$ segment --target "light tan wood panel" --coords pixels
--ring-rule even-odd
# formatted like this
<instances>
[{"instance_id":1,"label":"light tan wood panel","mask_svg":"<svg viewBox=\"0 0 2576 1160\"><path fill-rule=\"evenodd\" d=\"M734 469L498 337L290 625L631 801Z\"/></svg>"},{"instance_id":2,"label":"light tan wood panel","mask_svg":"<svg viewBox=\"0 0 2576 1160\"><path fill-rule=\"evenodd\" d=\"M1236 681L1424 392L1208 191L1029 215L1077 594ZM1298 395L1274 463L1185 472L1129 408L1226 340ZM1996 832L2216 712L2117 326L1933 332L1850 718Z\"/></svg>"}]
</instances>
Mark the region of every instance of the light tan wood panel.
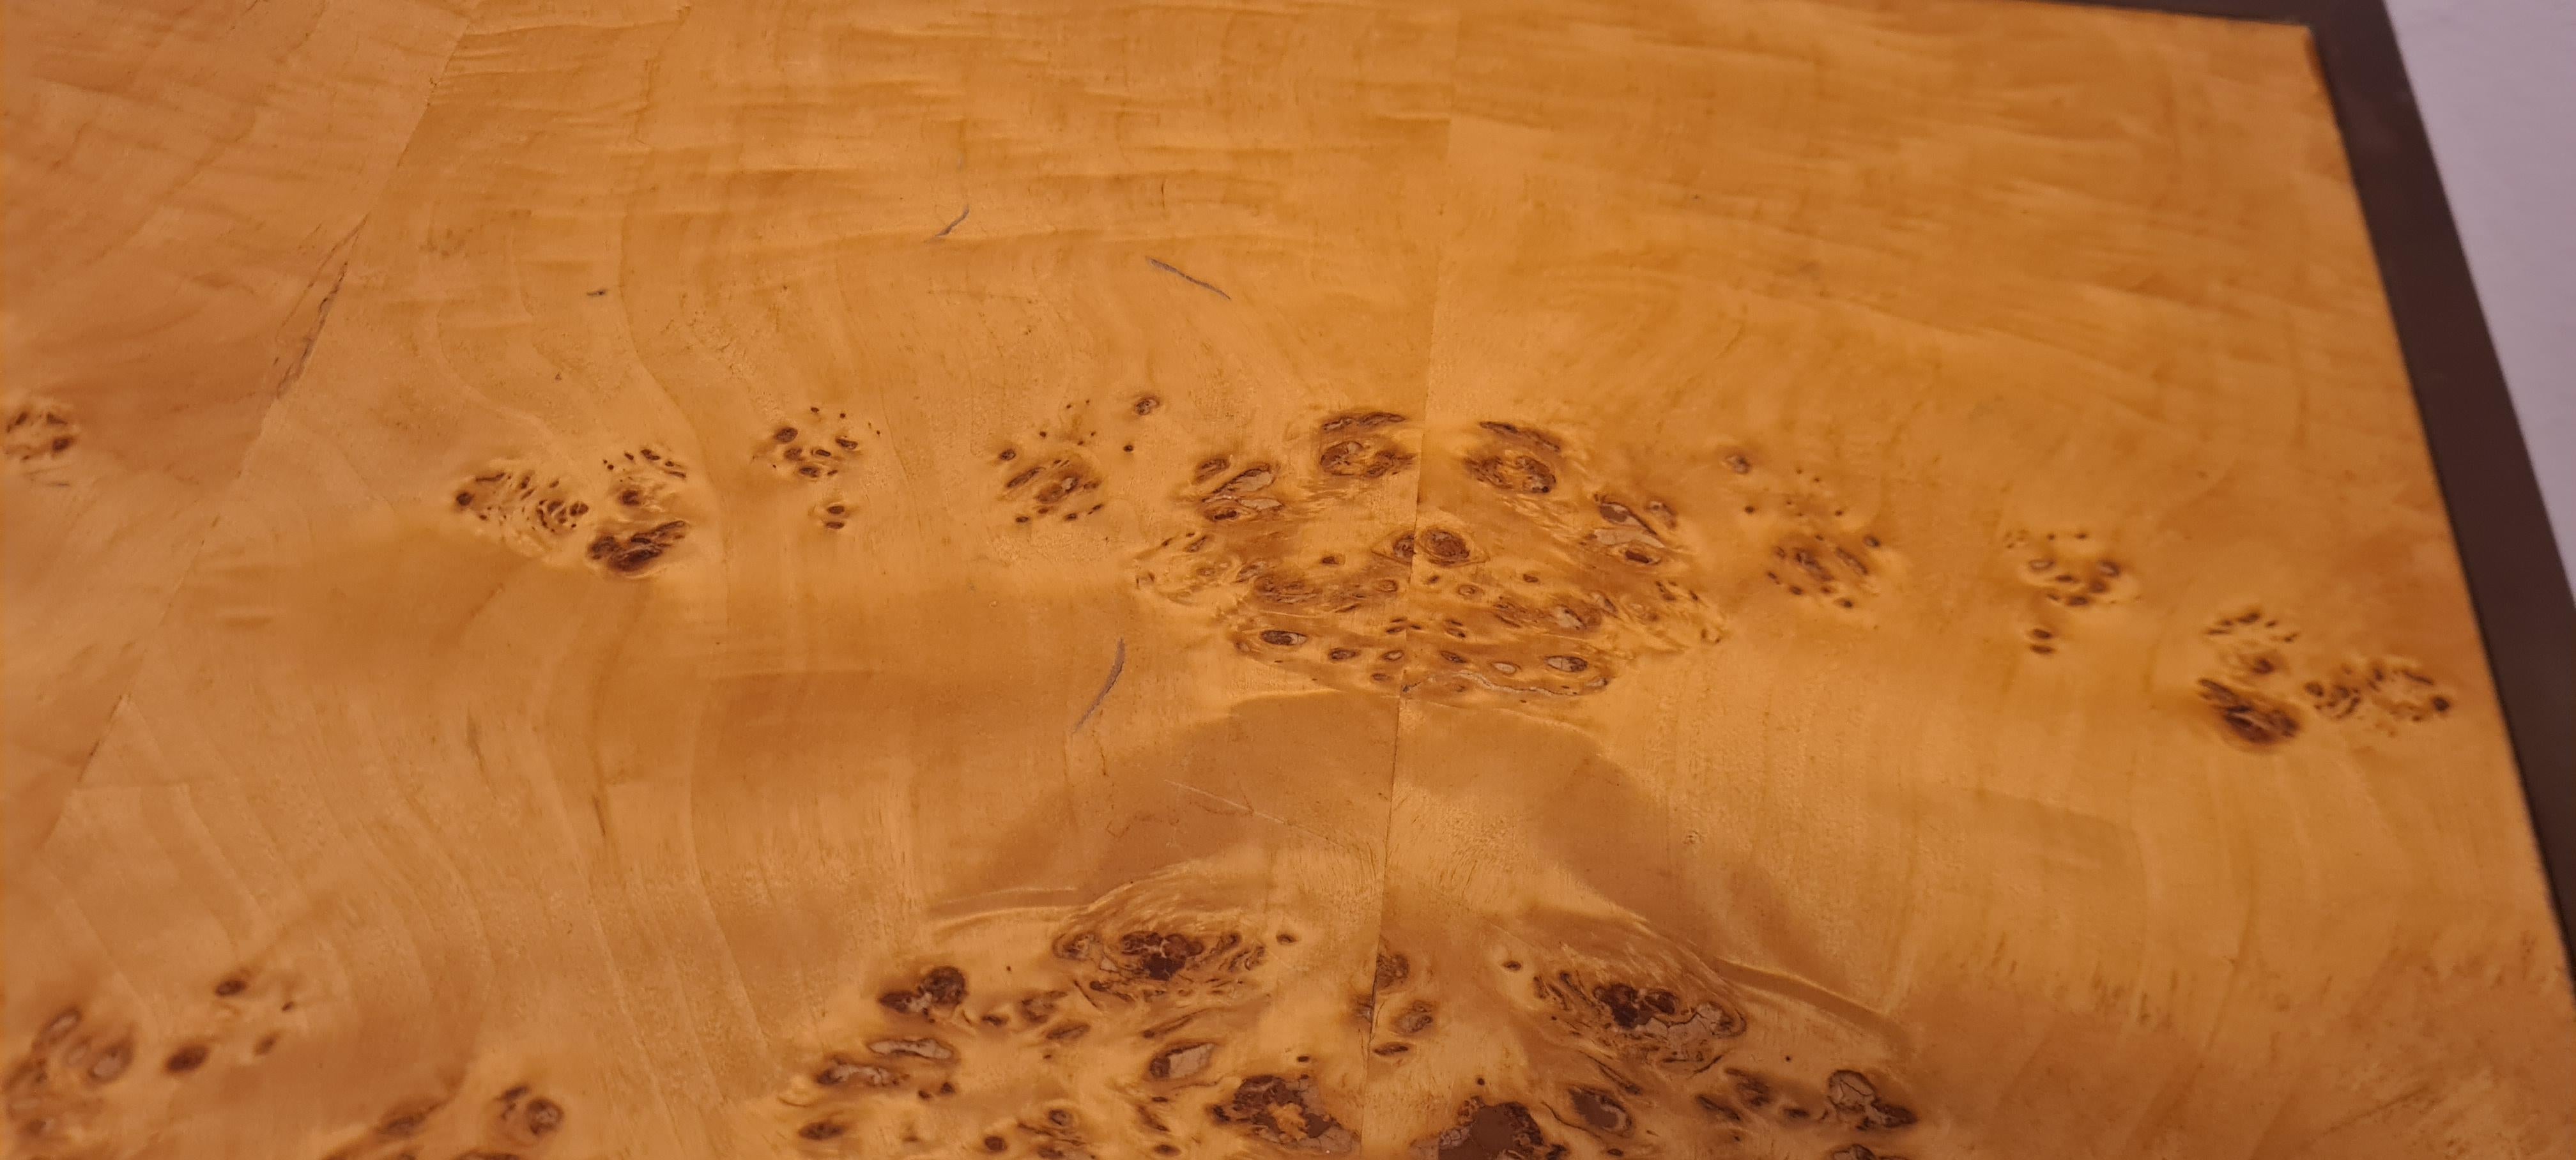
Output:
<instances>
[{"instance_id":1,"label":"light tan wood panel","mask_svg":"<svg viewBox=\"0 0 2576 1160\"><path fill-rule=\"evenodd\" d=\"M104 742L7 882L11 1150L24 1156L260 1156L337 1160L860 1155L1954 1158L1988 1156L2563 1155L2571 1141L2576 1019L2464 593L2308 44L2296 30L1993 3L996 5L509 1L478 9L346 261L326 330L263 428ZM40 607L11 588L11 682Z\"/></svg>"},{"instance_id":2,"label":"light tan wood panel","mask_svg":"<svg viewBox=\"0 0 2576 1160\"><path fill-rule=\"evenodd\" d=\"M1407 706L1385 938L1414 979L1378 1007L1372 1130L1471 1157L1516 1134L1592 1153L1788 1156L2552 1155L2569 1146L2569 992L2504 736L2329 112L2300 30L2011 6L1735 5L1658 15L1639 5L1488 5L1462 23L1422 526L1454 528L1465 547L1417 580L1489 592ZM1485 681L1548 655L1584 657L1608 682L1585 696L1497 698ZM1585 583L1567 586L1569 543L1590 549Z\"/></svg>"},{"instance_id":3,"label":"light tan wood panel","mask_svg":"<svg viewBox=\"0 0 2576 1160\"><path fill-rule=\"evenodd\" d=\"M6 636L5 847L13 864L40 843L101 736L270 403L294 385L347 269L351 244L463 26L462 3L300 0L150 5L52 1L9 4L6 46L5 382Z\"/></svg>"},{"instance_id":4,"label":"light tan wood panel","mask_svg":"<svg viewBox=\"0 0 2576 1160\"><path fill-rule=\"evenodd\" d=\"M1382 551L1410 526L1446 100L1445 20L1328 9L954 12L949 6L631 5L567 20L556 4L490 5L468 33L354 258L327 337L255 452L154 662L41 857L13 880L12 1014L53 1070L12 1113L36 1153L276 1155L742 1155L1007 1139L1019 1147L1217 1148L1267 1130L1153 1098L1216 1070L1268 1069L1359 1100L1361 1027L1346 1009L1372 961L1396 703L1239 661L1260 640L1250 604L1312 605L1334 555L1360 584L1402 573ZM132 1043L134 1078L94 1086L80 1069L109 1043ZM1210 544L1202 529L1232 514L1264 529Z\"/></svg>"}]
</instances>

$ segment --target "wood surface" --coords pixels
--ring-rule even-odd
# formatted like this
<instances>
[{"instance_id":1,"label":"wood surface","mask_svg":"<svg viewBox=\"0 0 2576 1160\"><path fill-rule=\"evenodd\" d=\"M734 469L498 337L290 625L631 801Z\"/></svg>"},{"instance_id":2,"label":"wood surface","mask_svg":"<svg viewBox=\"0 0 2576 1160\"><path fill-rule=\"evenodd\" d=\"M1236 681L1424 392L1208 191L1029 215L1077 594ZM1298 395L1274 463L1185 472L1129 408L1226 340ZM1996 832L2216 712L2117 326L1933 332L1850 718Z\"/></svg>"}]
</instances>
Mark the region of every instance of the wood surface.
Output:
<instances>
[{"instance_id":1,"label":"wood surface","mask_svg":"<svg viewBox=\"0 0 2576 1160\"><path fill-rule=\"evenodd\" d=\"M2576 1147L2576 1009L2473 619L2323 88L2299 29L1995 2L1491 0L1455 5L276 0L157 6L27 2L7 11L6 1143L10 1156L397 1160L903 1156L1588 1158L2563 1157Z\"/></svg>"}]
</instances>

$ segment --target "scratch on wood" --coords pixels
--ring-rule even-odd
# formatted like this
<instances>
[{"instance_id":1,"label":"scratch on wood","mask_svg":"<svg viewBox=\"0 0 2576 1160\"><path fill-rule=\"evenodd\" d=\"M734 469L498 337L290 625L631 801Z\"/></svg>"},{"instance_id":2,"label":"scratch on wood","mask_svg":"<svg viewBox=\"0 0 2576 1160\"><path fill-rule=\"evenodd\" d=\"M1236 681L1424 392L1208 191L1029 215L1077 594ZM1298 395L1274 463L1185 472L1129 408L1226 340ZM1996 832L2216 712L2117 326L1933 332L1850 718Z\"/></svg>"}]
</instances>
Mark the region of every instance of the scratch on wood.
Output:
<instances>
[{"instance_id":1,"label":"scratch on wood","mask_svg":"<svg viewBox=\"0 0 2576 1160\"><path fill-rule=\"evenodd\" d=\"M1234 800L1197 787L1169 779L1164 779L1167 785L1250 816L1305 834L1331 845L1345 849L1353 849L1349 843L1276 815L1258 810L1246 802Z\"/></svg>"},{"instance_id":2,"label":"scratch on wood","mask_svg":"<svg viewBox=\"0 0 2576 1160\"><path fill-rule=\"evenodd\" d=\"M1067 733L1077 732L1095 715L1122 675L1125 657L1123 636L1117 642L1112 664L1103 685L1084 712Z\"/></svg>"},{"instance_id":3,"label":"scratch on wood","mask_svg":"<svg viewBox=\"0 0 2576 1160\"><path fill-rule=\"evenodd\" d=\"M971 212L971 206L961 208L960 214L929 239L936 240L944 239L959 225L965 221Z\"/></svg>"},{"instance_id":4,"label":"scratch on wood","mask_svg":"<svg viewBox=\"0 0 2576 1160\"><path fill-rule=\"evenodd\" d=\"M977 914L983 910L1007 903L1032 904L1041 899L1058 899L1068 895L1079 895L1083 891L1074 887L1028 886L1004 888L948 899L939 903L934 909L934 914Z\"/></svg>"},{"instance_id":5,"label":"scratch on wood","mask_svg":"<svg viewBox=\"0 0 2576 1160\"><path fill-rule=\"evenodd\" d=\"M1218 286L1195 277L1162 260L1148 257L1148 261L1153 267L1176 276L1188 282L1211 292L1230 302L1232 296Z\"/></svg>"},{"instance_id":6,"label":"scratch on wood","mask_svg":"<svg viewBox=\"0 0 2576 1160\"><path fill-rule=\"evenodd\" d=\"M330 288L320 300L313 325L306 335L296 360L279 382L274 394L281 396L294 385L306 368L345 279L349 264L344 260Z\"/></svg>"},{"instance_id":7,"label":"scratch on wood","mask_svg":"<svg viewBox=\"0 0 2576 1160\"><path fill-rule=\"evenodd\" d=\"M336 257L338 266L330 287L320 299L312 325L306 334L293 364L279 380L273 394L280 397L297 382L308 363L343 285L351 262L351 251L355 241L367 224L368 216L362 216L355 226L326 253L305 289L309 291Z\"/></svg>"}]
</instances>

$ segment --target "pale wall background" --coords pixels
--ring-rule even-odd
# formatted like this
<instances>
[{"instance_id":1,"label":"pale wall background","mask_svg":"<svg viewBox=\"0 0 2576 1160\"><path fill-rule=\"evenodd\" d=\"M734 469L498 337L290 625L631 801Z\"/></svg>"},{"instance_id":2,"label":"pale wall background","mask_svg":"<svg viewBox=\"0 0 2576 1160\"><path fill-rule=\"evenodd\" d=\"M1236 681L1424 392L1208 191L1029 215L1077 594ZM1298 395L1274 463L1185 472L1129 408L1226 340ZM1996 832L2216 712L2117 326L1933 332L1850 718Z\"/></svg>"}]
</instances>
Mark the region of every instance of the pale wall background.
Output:
<instances>
[{"instance_id":1,"label":"pale wall background","mask_svg":"<svg viewBox=\"0 0 2576 1160\"><path fill-rule=\"evenodd\" d=\"M2576 573L2576 0L2387 0L2410 78L2550 512L2561 556Z\"/></svg>"}]
</instances>

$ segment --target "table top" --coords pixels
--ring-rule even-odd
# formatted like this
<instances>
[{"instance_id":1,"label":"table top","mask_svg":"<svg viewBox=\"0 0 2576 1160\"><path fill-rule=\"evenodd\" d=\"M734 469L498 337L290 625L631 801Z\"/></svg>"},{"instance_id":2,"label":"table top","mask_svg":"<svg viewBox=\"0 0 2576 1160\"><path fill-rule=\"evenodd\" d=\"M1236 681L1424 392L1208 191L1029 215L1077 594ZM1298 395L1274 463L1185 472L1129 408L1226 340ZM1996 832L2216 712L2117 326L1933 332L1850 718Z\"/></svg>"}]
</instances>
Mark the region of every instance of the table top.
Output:
<instances>
[{"instance_id":1,"label":"table top","mask_svg":"<svg viewBox=\"0 0 2576 1160\"><path fill-rule=\"evenodd\" d=\"M1068 3L252 0L160 13L83 0L13 12L8 84L6 1024L12 1144L23 1156L504 1157L1399 1154L1436 1157L2566 1156L2576 1137L2576 1007L2548 870L2575 868L2567 593L2382 18L2373 6L2291 5L2244 20L1991 0Z\"/></svg>"}]
</instances>

